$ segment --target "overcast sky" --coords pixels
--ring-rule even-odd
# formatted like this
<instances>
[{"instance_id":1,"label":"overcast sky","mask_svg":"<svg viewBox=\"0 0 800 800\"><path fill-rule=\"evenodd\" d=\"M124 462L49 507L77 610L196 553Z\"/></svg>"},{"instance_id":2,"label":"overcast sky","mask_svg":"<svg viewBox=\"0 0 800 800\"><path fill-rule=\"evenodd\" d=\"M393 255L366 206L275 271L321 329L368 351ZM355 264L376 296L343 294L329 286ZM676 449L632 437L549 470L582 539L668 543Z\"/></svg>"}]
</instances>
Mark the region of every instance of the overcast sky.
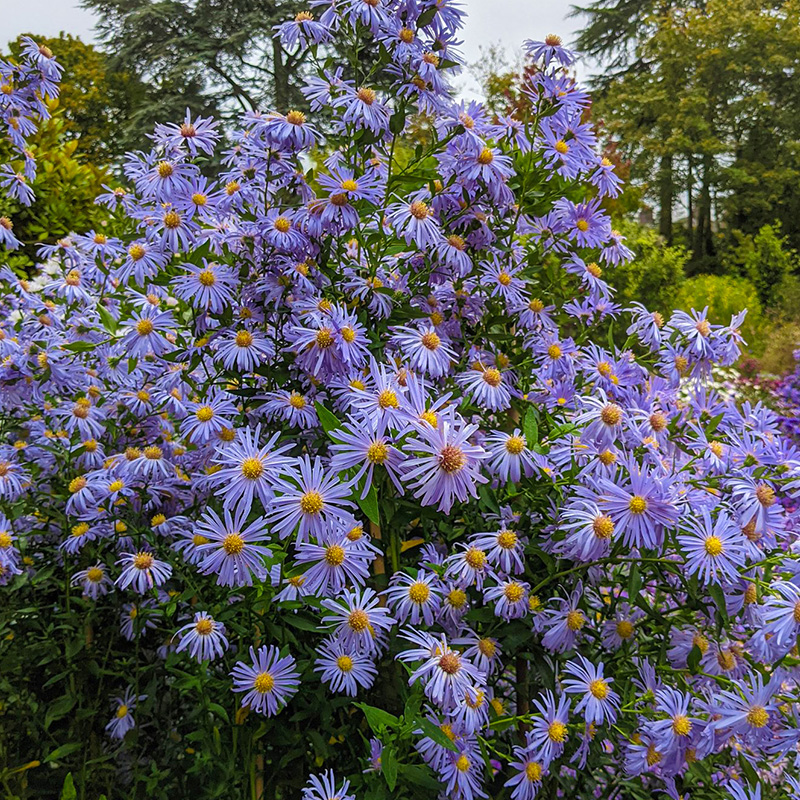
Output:
<instances>
[{"instance_id":1,"label":"overcast sky","mask_svg":"<svg viewBox=\"0 0 800 800\"><path fill-rule=\"evenodd\" d=\"M465 55L468 62L477 62L481 56L481 48L498 42L513 62L519 57L521 41L528 38L541 39L549 33L558 33L566 41L571 40L577 20L566 18L570 2L555 3L550 0L463 0L469 16L463 34ZM92 13L80 8L78 0L0 0L0 11L6 5L6 13L0 13L0 49L24 31L53 37L64 31L79 36L86 41L92 41L94 20ZM477 85L469 77L461 80L462 93L469 95L477 94Z\"/></svg>"}]
</instances>

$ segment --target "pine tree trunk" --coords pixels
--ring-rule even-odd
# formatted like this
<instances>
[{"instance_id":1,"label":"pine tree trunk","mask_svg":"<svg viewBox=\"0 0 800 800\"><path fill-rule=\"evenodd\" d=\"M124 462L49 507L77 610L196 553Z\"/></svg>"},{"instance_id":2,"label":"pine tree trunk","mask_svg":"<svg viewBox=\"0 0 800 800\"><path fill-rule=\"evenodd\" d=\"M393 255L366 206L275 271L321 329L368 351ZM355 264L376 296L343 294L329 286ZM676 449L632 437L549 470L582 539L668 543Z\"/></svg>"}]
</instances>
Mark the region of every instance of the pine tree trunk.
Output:
<instances>
[{"instance_id":1,"label":"pine tree trunk","mask_svg":"<svg viewBox=\"0 0 800 800\"><path fill-rule=\"evenodd\" d=\"M674 196L672 155L665 155L661 157L659 173L659 231L668 244L672 244L672 209Z\"/></svg>"}]
</instances>

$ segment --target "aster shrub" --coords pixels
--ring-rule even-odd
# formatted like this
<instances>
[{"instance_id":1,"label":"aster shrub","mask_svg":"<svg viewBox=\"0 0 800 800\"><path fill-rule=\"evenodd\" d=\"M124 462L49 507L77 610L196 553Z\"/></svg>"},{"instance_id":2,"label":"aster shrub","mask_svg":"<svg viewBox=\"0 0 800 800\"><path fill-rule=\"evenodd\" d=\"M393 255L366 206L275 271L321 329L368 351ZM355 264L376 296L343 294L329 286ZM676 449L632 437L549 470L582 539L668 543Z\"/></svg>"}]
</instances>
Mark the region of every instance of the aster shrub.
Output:
<instances>
[{"instance_id":1,"label":"aster shrub","mask_svg":"<svg viewBox=\"0 0 800 800\"><path fill-rule=\"evenodd\" d=\"M728 401L706 386L712 367L738 359L743 313L720 326L695 309L666 316L617 304L604 276L632 257L603 207L621 188L583 116L591 101L568 74L574 57L556 37L526 44L532 63L521 117L492 118L479 104L453 101L449 80L460 68L456 44L464 13L450 0L319 1L275 32L319 68L303 89L313 114L291 109L245 116L227 144L214 120L189 118L156 128L150 150L128 155L125 188L109 188L99 199L115 216L106 232L89 231L41 248L42 270L29 281L1 269L0 620L0 779L15 797L83 796L273 798L634 798L797 797L800 580L794 549L799 458L770 409ZM38 108L4 68L0 108L13 133ZM46 79L56 67L31 44L28 69ZM352 46L352 61L338 66L325 50L332 38Z\"/></svg>"}]
</instances>

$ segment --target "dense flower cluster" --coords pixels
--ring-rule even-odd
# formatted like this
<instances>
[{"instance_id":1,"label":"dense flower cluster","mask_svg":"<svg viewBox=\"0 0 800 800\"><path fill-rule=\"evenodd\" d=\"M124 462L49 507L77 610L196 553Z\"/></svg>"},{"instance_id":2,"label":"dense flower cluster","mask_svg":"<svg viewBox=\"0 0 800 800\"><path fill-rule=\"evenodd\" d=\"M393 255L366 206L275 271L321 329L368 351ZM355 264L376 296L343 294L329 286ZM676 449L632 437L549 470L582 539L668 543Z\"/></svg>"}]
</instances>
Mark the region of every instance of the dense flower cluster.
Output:
<instances>
[{"instance_id":1,"label":"dense flower cluster","mask_svg":"<svg viewBox=\"0 0 800 800\"><path fill-rule=\"evenodd\" d=\"M152 151L130 154L124 169L132 190L111 189L98 200L116 211L123 235L89 231L42 248L43 269L30 281L5 270L1 318L0 581L6 585L55 563L91 603L120 602L122 638L145 643L161 629L168 638L151 656L209 662L254 715L287 714L303 685L322 681L328 695L362 696L374 736L365 776L312 775L305 800L347 799L376 770L395 788L399 757L433 771L443 797L532 799L544 785L567 792L589 768L597 796L622 798L633 784L677 798L710 796L725 780L734 799L762 796L742 775L783 786L798 799L797 638L800 633L800 578L793 550L797 523L781 502L800 478L800 459L768 408L726 402L702 385L714 364L730 365L739 357L741 314L725 326L711 324L704 312L661 314L617 305L602 274L632 257L602 206L620 185L583 116L590 99L565 72L574 57L555 36L526 46L539 66L525 86L531 116L493 119L479 103L454 103L448 88L463 14L451 0L319 1L277 31L286 45L319 50L331 37L372 42L381 56L367 73L323 65L303 89L318 124L299 111L247 115L213 178L201 169L223 140L213 120L192 118L156 129ZM381 711L385 694L372 689L398 668L419 711L412 718L415 751L402 755L394 738L404 700ZM147 695L121 685L107 734L121 740L135 725ZM311 620L303 636L274 634L297 619ZM271 601L256 617L241 610L265 595Z\"/></svg>"}]
</instances>

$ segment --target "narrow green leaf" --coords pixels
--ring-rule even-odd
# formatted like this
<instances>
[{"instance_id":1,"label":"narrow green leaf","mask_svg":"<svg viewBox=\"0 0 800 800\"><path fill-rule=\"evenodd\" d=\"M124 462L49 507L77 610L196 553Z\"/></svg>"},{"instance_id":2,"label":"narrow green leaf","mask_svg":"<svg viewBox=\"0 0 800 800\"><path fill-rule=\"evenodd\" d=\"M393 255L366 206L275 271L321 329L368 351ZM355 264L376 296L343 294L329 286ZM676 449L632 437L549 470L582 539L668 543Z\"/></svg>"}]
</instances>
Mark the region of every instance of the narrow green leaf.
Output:
<instances>
[{"instance_id":1,"label":"narrow green leaf","mask_svg":"<svg viewBox=\"0 0 800 800\"><path fill-rule=\"evenodd\" d=\"M374 484L372 484L366 496L362 500L361 495L361 490L358 491L357 500L359 506L371 522L376 525L380 525L380 516L377 493Z\"/></svg>"},{"instance_id":2,"label":"narrow green leaf","mask_svg":"<svg viewBox=\"0 0 800 800\"><path fill-rule=\"evenodd\" d=\"M74 784L72 774L71 772L66 775L60 796L60 800L76 800L77 794Z\"/></svg>"},{"instance_id":3,"label":"narrow green leaf","mask_svg":"<svg viewBox=\"0 0 800 800\"><path fill-rule=\"evenodd\" d=\"M528 448L532 448L534 444L538 444L538 426L537 411L532 404L528 409L525 416L523 426L523 430Z\"/></svg>"},{"instance_id":4,"label":"narrow green leaf","mask_svg":"<svg viewBox=\"0 0 800 800\"><path fill-rule=\"evenodd\" d=\"M697 674L698 667L702 656L702 652L696 643L691 649L688 655L687 660L688 667L691 674Z\"/></svg>"},{"instance_id":5,"label":"narrow green leaf","mask_svg":"<svg viewBox=\"0 0 800 800\"><path fill-rule=\"evenodd\" d=\"M396 785L398 770L398 763L395 756L394 749L390 747L384 747L381 756L381 768L389 790L393 791Z\"/></svg>"},{"instance_id":6,"label":"narrow green leaf","mask_svg":"<svg viewBox=\"0 0 800 800\"><path fill-rule=\"evenodd\" d=\"M454 752L458 752L458 749L454 742L447 736L441 728L433 723L426 717L418 717L417 723L425 735L436 743Z\"/></svg>"},{"instance_id":7,"label":"narrow green leaf","mask_svg":"<svg viewBox=\"0 0 800 800\"><path fill-rule=\"evenodd\" d=\"M328 433L342 426L341 421L330 411L318 401L314 403L316 411L321 424L325 432Z\"/></svg>"},{"instance_id":8,"label":"narrow green leaf","mask_svg":"<svg viewBox=\"0 0 800 800\"><path fill-rule=\"evenodd\" d=\"M83 745L78 742L72 742L61 746L55 749L44 757L41 761L45 762L54 762L73 752L80 749Z\"/></svg>"},{"instance_id":9,"label":"narrow green leaf","mask_svg":"<svg viewBox=\"0 0 800 800\"><path fill-rule=\"evenodd\" d=\"M370 726L376 733L383 728L395 726L399 724L399 718L379 708L360 702L353 704L362 710Z\"/></svg>"}]
</instances>

